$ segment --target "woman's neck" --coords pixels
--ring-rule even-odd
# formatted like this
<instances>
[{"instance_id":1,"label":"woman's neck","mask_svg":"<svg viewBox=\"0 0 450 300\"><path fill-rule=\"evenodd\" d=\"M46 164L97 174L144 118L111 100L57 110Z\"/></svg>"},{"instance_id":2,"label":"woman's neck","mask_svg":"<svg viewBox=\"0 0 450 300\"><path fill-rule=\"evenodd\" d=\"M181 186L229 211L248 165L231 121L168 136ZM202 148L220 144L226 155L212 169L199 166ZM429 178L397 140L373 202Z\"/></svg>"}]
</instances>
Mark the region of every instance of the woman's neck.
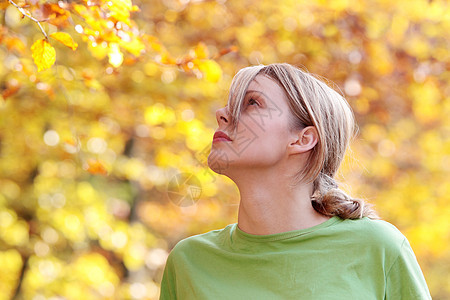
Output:
<instances>
[{"instance_id":1,"label":"woman's neck","mask_svg":"<svg viewBox=\"0 0 450 300\"><path fill-rule=\"evenodd\" d=\"M233 179L239 188L240 196L240 201L238 219L238 226L241 230L250 234L261 235L273 234L283 232L308 228L324 222L330 218L315 211L311 204L312 183L305 184L301 183L294 187L289 187L289 180L283 175L278 175L272 171L268 174L264 174L259 170L241 177L241 180Z\"/></svg>"}]
</instances>

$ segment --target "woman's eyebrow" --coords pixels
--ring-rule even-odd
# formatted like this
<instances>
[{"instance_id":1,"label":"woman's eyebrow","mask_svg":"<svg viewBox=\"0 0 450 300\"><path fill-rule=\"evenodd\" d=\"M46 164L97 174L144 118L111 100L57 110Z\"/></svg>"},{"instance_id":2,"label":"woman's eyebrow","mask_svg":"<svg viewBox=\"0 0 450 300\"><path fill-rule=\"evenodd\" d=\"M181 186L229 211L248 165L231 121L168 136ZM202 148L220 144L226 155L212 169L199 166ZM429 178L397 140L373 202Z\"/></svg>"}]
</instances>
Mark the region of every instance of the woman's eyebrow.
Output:
<instances>
[{"instance_id":1,"label":"woman's eyebrow","mask_svg":"<svg viewBox=\"0 0 450 300\"><path fill-rule=\"evenodd\" d=\"M258 93L263 95L264 97L265 98L270 101L270 99L264 92L253 90L248 90L247 89L246 94L254 92L254 93ZM262 100L264 100L263 98Z\"/></svg>"}]
</instances>

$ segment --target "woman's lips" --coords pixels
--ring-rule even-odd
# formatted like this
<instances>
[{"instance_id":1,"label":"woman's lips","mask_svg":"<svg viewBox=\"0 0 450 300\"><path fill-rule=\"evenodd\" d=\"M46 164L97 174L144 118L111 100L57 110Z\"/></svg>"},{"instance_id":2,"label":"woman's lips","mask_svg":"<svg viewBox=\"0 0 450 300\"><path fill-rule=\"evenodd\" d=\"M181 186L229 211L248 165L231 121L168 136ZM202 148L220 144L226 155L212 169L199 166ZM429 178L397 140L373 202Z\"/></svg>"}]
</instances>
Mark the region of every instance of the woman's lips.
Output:
<instances>
[{"instance_id":1,"label":"woman's lips","mask_svg":"<svg viewBox=\"0 0 450 300\"><path fill-rule=\"evenodd\" d=\"M227 134L222 131L218 131L216 132L215 133L213 138L213 142L226 141L231 141L231 140Z\"/></svg>"},{"instance_id":2,"label":"woman's lips","mask_svg":"<svg viewBox=\"0 0 450 300\"><path fill-rule=\"evenodd\" d=\"M218 137L218 138L213 139L213 143L220 142L221 141L225 141L229 142L230 140L227 139L222 137Z\"/></svg>"}]
</instances>

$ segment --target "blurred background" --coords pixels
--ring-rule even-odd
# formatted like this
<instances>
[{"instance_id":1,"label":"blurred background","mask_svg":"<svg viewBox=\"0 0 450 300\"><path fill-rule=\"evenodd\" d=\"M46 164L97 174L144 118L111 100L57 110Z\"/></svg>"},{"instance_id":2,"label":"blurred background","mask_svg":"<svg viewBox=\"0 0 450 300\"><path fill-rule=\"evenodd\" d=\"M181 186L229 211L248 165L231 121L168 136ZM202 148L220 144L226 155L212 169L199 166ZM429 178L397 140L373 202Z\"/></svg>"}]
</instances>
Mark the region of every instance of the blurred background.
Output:
<instances>
[{"instance_id":1,"label":"blurred background","mask_svg":"<svg viewBox=\"0 0 450 300\"><path fill-rule=\"evenodd\" d=\"M339 87L353 107L360 131L338 176L347 191L374 204L381 217L401 230L409 240L427 280L433 299L450 299L450 181L450 37L450 9L447 1L430 0L366 1L335 0L281 1L222 0L84 1L28 1L1 1L0 11L0 299L158 299L160 281L168 253L179 240L237 222L238 190L230 180L211 171L206 162L217 125L215 111L226 104L231 79L240 68L260 63L287 62L328 78ZM50 37L49 42L56 50L56 64L39 73L30 46L48 34L58 31L69 33L79 47L74 51ZM41 22L42 31L34 20L22 16L21 8Z\"/></svg>"}]
</instances>

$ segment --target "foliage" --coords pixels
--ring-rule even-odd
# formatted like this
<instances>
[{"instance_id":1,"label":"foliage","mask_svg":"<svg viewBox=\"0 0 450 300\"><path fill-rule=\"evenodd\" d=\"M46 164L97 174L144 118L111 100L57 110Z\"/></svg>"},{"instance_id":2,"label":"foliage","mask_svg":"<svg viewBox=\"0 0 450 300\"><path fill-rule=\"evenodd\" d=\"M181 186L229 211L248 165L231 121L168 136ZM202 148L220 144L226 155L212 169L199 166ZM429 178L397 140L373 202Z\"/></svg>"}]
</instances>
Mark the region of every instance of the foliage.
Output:
<instances>
[{"instance_id":1,"label":"foliage","mask_svg":"<svg viewBox=\"0 0 450 300\"><path fill-rule=\"evenodd\" d=\"M306 67L309 71L326 76L340 86L354 109L361 131L340 173L355 194L375 203L380 215L397 226L408 237L422 267L434 299L449 298L448 271L450 259L448 248L449 226L450 122L449 53L450 9L445 1L306 1L134 1L125 0L57 1L0 1L0 82L2 88L0 106L0 299L42 299L58 295L70 299L157 299L162 271L168 252L177 241L190 235L220 228L236 220L238 197L236 189L227 179L212 173L205 164L216 123L215 110L224 105L232 76L238 69L253 64L283 61ZM193 173L201 185L201 198L192 206L176 206L168 194L169 182L180 172Z\"/></svg>"}]
</instances>

